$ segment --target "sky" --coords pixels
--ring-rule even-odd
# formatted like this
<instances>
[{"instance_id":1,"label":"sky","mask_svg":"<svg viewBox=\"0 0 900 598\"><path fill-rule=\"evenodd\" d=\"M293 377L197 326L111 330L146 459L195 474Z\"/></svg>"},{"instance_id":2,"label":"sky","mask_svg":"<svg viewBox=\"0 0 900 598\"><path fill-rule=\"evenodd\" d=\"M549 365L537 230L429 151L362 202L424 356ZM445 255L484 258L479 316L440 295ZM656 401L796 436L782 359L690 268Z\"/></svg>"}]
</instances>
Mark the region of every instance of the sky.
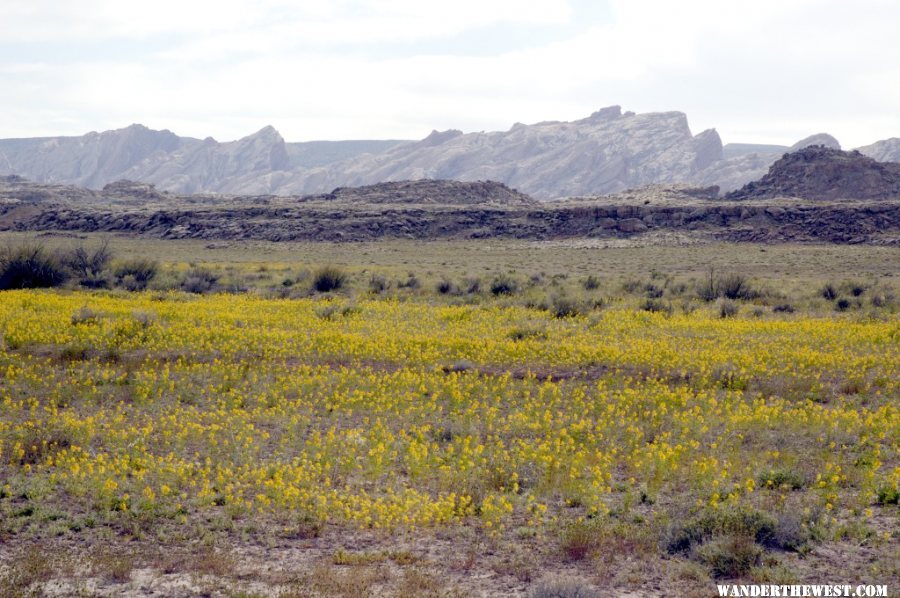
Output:
<instances>
[{"instance_id":1,"label":"sky","mask_svg":"<svg viewBox=\"0 0 900 598\"><path fill-rule=\"evenodd\" d=\"M685 111L693 132L715 127L725 142L790 144L813 133L829 132L848 149L900 134L900 3L895 0L729 0L456 0L452 2L407 0L0 0L0 138L82 134L140 124L186 136L229 141L273 125L288 142L327 139L420 139L434 129L505 130L517 122L578 119L611 104L636 112Z\"/></svg>"}]
</instances>

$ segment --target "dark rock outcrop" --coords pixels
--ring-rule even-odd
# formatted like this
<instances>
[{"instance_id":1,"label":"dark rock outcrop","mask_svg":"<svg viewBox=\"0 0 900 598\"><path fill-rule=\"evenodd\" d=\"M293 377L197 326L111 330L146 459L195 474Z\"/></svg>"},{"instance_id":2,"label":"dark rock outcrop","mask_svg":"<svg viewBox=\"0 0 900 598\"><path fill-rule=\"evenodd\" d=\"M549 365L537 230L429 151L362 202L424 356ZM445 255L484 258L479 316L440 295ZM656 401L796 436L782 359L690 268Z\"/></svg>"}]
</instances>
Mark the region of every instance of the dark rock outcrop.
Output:
<instances>
[{"instance_id":1,"label":"dark rock outcrop","mask_svg":"<svg viewBox=\"0 0 900 598\"><path fill-rule=\"evenodd\" d=\"M140 235L166 239L360 241L388 238L439 239L509 238L526 239L609 239L674 233L696 239L766 242L813 242L900 244L900 200L853 200L815 201L782 198L741 201L697 198L708 190L659 186L645 187L614 195L540 204L500 184L489 182L420 181L382 184L357 189L339 188L328 194L302 197L199 195L169 195L140 202L73 187L34 184L17 179L0 179L0 230L33 231L99 232Z\"/></svg>"},{"instance_id":2,"label":"dark rock outcrop","mask_svg":"<svg viewBox=\"0 0 900 598\"><path fill-rule=\"evenodd\" d=\"M490 181L462 182L458 181L422 179L423 180L390 182L360 187L340 187L329 193L304 197L302 201L336 201L360 205L365 204L429 204L452 205L474 205L489 204L511 206L525 206L537 203L532 198L500 183Z\"/></svg>"},{"instance_id":3,"label":"dark rock outcrop","mask_svg":"<svg viewBox=\"0 0 900 598\"><path fill-rule=\"evenodd\" d=\"M161 199L165 196L157 191L154 185L124 179L106 184L101 191L102 195L110 197L131 198L145 200L156 200Z\"/></svg>"},{"instance_id":4,"label":"dark rock outcrop","mask_svg":"<svg viewBox=\"0 0 900 598\"><path fill-rule=\"evenodd\" d=\"M856 151L847 152L822 146L812 146L785 155L773 164L763 178L727 195L727 199L742 199L788 197L795 197L813 200L860 199L887 199L900 198L900 163L889 163L879 162Z\"/></svg>"}]
</instances>

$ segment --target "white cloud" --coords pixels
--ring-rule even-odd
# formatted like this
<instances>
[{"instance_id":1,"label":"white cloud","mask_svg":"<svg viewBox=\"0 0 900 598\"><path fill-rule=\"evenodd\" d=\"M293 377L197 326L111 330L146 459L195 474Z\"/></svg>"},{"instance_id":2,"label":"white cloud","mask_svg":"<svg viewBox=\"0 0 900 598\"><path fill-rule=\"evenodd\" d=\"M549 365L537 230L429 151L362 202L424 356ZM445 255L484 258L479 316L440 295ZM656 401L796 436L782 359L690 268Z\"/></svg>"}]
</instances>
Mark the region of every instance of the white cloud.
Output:
<instances>
[{"instance_id":1,"label":"white cloud","mask_svg":"<svg viewBox=\"0 0 900 598\"><path fill-rule=\"evenodd\" d=\"M514 0L457 0L453 2L425 2L410 0L359 0L355 1L281 0L84 0L77 2L61 2L57 0L11 0L0 23L0 36L9 41L109 39L128 37L146 38L153 35L231 33L257 30L265 33L302 35L311 41L326 43L366 43L377 41L413 40L452 35L467 30L501 22L537 23L542 24L567 21L572 11L567 0L531 0L525 3Z\"/></svg>"},{"instance_id":2,"label":"white cloud","mask_svg":"<svg viewBox=\"0 0 900 598\"><path fill-rule=\"evenodd\" d=\"M900 134L900 73L895 64L900 42L893 30L900 17L900 8L887 1L758 0L753 3L728 3L711 0L612 0L605 21L579 22L579 0L459 0L453 3L406 0L310 1L260 0L124 2L113 0L87 0L77 3L15 0L0 22L1 47L15 50L0 58L0 136L75 133L141 122L185 134L230 140L272 123L289 140L321 138L422 137L432 128L506 129L514 122L579 118L604 105L618 103L632 110L683 110L696 130L716 126L726 141L791 142L811 133L828 130L849 147ZM497 36L499 50L494 53L454 51L453 42L473 36ZM529 32L565 32L540 42L529 40ZM92 44L93 55L82 56L84 46Z\"/></svg>"}]
</instances>

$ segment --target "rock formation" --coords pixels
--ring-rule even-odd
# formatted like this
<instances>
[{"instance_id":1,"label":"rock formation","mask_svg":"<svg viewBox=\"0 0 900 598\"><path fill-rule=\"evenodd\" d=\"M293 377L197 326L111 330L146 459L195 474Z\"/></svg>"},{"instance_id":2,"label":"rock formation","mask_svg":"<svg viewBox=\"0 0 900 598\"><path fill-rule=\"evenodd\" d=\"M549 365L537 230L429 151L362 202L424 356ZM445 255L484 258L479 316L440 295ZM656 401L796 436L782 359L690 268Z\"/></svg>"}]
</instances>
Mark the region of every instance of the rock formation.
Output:
<instances>
[{"instance_id":1,"label":"rock formation","mask_svg":"<svg viewBox=\"0 0 900 598\"><path fill-rule=\"evenodd\" d=\"M334 186L363 185L383 181L429 178L465 180L495 180L539 198L547 198L616 191L649 183L683 180L721 158L721 142L715 131L706 131L696 136L691 135L685 114L675 112L642 114L624 113L616 106L601 110L584 119L572 122L545 122L532 125L517 124L507 131L463 134L458 131L434 132L421 142L400 145L384 153L363 156L327 167L298 173L284 180L274 192L307 193Z\"/></svg>"},{"instance_id":2,"label":"rock formation","mask_svg":"<svg viewBox=\"0 0 900 598\"><path fill-rule=\"evenodd\" d=\"M785 153L799 150L812 145L821 145L835 149L841 149L839 142L830 134L820 133L806 138L789 147L746 144L736 144L737 148L732 147L729 151L723 151L725 158L712 164L706 169L696 174L692 181L699 184L717 185L724 191L732 191L765 175L771 165Z\"/></svg>"},{"instance_id":3,"label":"rock formation","mask_svg":"<svg viewBox=\"0 0 900 598\"><path fill-rule=\"evenodd\" d=\"M124 182L110 187L105 193L59 185L34 184L15 177L0 177L0 230L47 232L68 235L92 232L139 235L165 239L359 241L389 238L440 239L512 238L519 239L615 239L647 234L649 239L676 238L699 242L715 240L767 242L800 242L873 243L900 246L900 200L853 200L815 201L792 198L754 199L743 201L709 198L714 190L656 185L612 195L543 203L534 202L498 183L423 180L380 184L362 188L341 188L327 194L298 197L165 194L154 201L128 195L148 191Z\"/></svg>"},{"instance_id":4,"label":"rock formation","mask_svg":"<svg viewBox=\"0 0 900 598\"><path fill-rule=\"evenodd\" d=\"M881 162L900 162L900 138L889 138L891 139L882 140L872 144L858 148L859 152Z\"/></svg>"},{"instance_id":5,"label":"rock formation","mask_svg":"<svg viewBox=\"0 0 900 598\"><path fill-rule=\"evenodd\" d=\"M348 145L331 152L335 161L318 161L300 144L287 144L271 126L250 136L230 143L177 137L169 132L155 132L136 126L100 135L113 152L94 149L93 136L39 140L0 140L0 173L20 174L41 182L71 182L94 188L124 178L155 184L159 189L183 193L206 191L257 194L294 194L324 192L336 187L367 185L381 182L430 178L470 181L495 180L542 198L617 191L649 183L686 181L722 157L722 144L714 129L692 136L685 114L678 112L636 114L611 106L575 122L544 122L532 125L515 124L509 131L465 134L458 130L436 131L419 142L353 142L356 153ZM136 150L126 147L139 140ZM338 149L320 144L319 149ZM71 163L79 164L78 168L66 167Z\"/></svg>"},{"instance_id":6,"label":"rock formation","mask_svg":"<svg viewBox=\"0 0 900 598\"><path fill-rule=\"evenodd\" d=\"M471 205L527 206L538 204L531 197L514 190L501 183L489 181L465 182L446 180L419 179L421 180L389 182L360 187L345 187L337 188L330 193L303 197L302 201L332 201L356 204L408 204Z\"/></svg>"},{"instance_id":7,"label":"rock formation","mask_svg":"<svg viewBox=\"0 0 900 598\"><path fill-rule=\"evenodd\" d=\"M813 144L839 149L837 140L823 132L788 146L731 143L723 148L719 135L712 129L693 135L683 112L635 114L610 105L581 120L569 122L549 121L529 125L518 123L506 131L467 133L458 130L434 131L420 141L383 140L287 143L271 125L237 141L225 142L179 137L168 131L153 131L140 125L77 137L0 140L0 174L20 174L38 182L75 184L94 189L123 178L155 185L158 190L179 193L212 192L251 195L292 195L324 193L338 187L365 186L384 182L425 179L494 180L543 200L575 196L613 193L647 184L683 183L731 191L761 177L784 154ZM900 139L889 139L860 149L880 160L900 160Z\"/></svg>"},{"instance_id":8,"label":"rock formation","mask_svg":"<svg viewBox=\"0 0 900 598\"><path fill-rule=\"evenodd\" d=\"M824 201L840 199L889 199L900 198L900 163L879 162L856 151L847 152L822 146L810 146L795 152L786 154L772 165L765 176L727 195L728 199L744 199L792 197Z\"/></svg>"}]
</instances>

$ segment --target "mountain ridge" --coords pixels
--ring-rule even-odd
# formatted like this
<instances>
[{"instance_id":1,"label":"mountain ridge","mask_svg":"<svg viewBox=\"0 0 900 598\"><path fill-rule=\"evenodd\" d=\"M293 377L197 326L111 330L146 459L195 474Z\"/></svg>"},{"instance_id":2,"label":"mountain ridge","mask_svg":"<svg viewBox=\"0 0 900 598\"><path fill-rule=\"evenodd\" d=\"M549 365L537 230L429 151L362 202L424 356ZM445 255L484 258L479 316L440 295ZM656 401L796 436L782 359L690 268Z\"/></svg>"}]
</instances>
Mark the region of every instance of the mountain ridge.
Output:
<instances>
[{"instance_id":1,"label":"mountain ridge","mask_svg":"<svg viewBox=\"0 0 900 598\"><path fill-rule=\"evenodd\" d=\"M271 124L241 139L223 142L179 136L166 129L158 131L136 124L120 129L71 137L0 139L0 174L18 174L39 182L73 184L95 189L123 178L155 185L158 189L178 193L282 194L287 195L325 193L335 188L417 179L494 180L541 199L613 193L648 184L683 183L719 187L727 193L761 177L782 154L813 144L841 148L837 140L824 133L813 135L790 147L747 144L723 144L715 128L692 134L684 112L624 113L620 106L608 106L575 121L544 121L529 125L515 122L507 131L467 133L456 129L434 130L422 140L361 140L288 143ZM859 149L877 159L900 159L900 139L894 137Z\"/></svg>"}]
</instances>

